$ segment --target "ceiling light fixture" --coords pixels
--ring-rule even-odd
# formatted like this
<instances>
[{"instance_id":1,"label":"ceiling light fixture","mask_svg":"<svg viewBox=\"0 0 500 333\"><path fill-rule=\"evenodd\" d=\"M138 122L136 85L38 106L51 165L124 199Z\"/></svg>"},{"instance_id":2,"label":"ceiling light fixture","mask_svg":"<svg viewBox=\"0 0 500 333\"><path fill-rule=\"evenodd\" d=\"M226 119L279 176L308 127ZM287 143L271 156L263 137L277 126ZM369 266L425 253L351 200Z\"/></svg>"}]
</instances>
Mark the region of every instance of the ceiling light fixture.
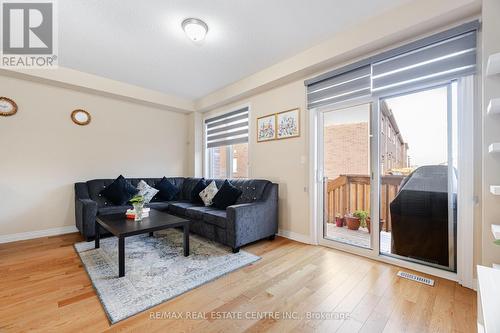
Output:
<instances>
[{"instance_id":1,"label":"ceiling light fixture","mask_svg":"<svg viewBox=\"0 0 500 333\"><path fill-rule=\"evenodd\" d=\"M208 27L206 23L199 19L195 18L186 18L182 23L182 27L186 34L192 41L197 42L203 41L208 31Z\"/></svg>"}]
</instances>

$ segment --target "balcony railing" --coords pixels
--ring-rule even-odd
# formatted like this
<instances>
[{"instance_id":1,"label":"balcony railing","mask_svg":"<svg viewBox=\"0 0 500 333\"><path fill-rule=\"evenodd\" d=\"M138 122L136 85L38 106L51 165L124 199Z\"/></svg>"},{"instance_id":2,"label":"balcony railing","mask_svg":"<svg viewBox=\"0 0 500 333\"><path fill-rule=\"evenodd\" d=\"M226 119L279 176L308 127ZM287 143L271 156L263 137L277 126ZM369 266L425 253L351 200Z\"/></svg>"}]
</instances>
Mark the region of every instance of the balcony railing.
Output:
<instances>
[{"instance_id":1,"label":"balcony railing","mask_svg":"<svg viewBox=\"0 0 500 333\"><path fill-rule=\"evenodd\" d=\"M326 191L327 192L325 206L327 221L333 223L337 214L342 216L349 213L352 213L357 210L364 210L370 212L370 179L369 175L341 175L334 179L328 179ZM387 233L391 230L390 204L396 196L404 176L386 175L381 177L381 204L380 219L385 221L383 228Z\"/></svg>"}]
</instances>

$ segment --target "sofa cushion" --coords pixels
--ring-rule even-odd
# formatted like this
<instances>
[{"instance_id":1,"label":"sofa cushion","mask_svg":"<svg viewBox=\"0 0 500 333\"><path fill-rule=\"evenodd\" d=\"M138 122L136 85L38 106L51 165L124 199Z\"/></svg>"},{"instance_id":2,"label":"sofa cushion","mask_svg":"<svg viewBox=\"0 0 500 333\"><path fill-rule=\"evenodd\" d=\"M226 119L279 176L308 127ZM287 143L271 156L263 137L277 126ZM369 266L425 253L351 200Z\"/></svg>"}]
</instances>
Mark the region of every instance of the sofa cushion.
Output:
<instances>
[{"instance_id":1,"label":"sofa cushion","mask_svg":"<svg viewBox=\"0 0 500 333\"><path fill-rule=\"evenodd\" d=\"M205 206L207 206L207 207L212 205L212 201L218 191L218 189L215 181L212 181L206 188L199 193L199 195L201 198Z\"/></svg>"},{"instance_id":2,"label":"sofa cushion","mask_svg":"<svg viewBox=\"0 0 500 333\"><path fill-rule=\"evenodd\" d=\"M125 205L122 205L118 206L113 206L103 207L98 209L98 215L104 215L115 214L124 213L128 210L126 209L130 209L134 208L131 206Z\"/></svg>"},{"instance_id":3,"label":"sofa cushion","mask_svg":"<svg viewBox=\"0 0 500 333\"><path fill-rule=\"evenodd\" d=\"M262 199L263 194L266 186L272 182L267 180L243 179L232 179L231 181L232 185L236 187L242 191L241 195L237 200L236 204L249 203Z\"/></svg>"},{"instance_id":4,"label":"sofa cushion","mask_svg":"<svg viewBox=\"0 0 500 333\"><path fill-rule=\"evenodd\" d=\"M242 193L242 191L234 186L227 180L226 180L221 187L217 193L214 197L212 206L221 209L225 209L229 206L235 204L237 200Z\"/></svg>"},{"instance_id":5,"label":"sofa cushion","mask_svg":"<svg viewBox=\"0 0 500 333\"><path fill-rule=\"evenodd\" d=\"M100 192L104 197L112 202L116 205L123 205L129 201L138 191L136 188L121 175L117 179L107 186Z\"/></svg>"},{"instance_id":6,"label":"sofa cushion","mask_svg":"<svg viewBox=\"0 0 500 333\"><path fill-rule=\"evenodd\" d=\"M107 186L113 182L113 180L109 179L96 179L87 182L88 191L90 199L97 202L98 206L99 207L103 207L109 205L113 205L113 203L106 199L100 192Z\"/></svg>"},{"instance_id":7,"label":"sofa cushion","mask_svg":"<svg viewBox=\"0 0 500 333\"><path fill-rule=\"evenodd\" d=\"M196 220L201 220L203 219L203 215L206 211L213 210L215 210L213 208L202 206L194 206L186 209L185 214L187 217Z\"/></svg>"},{"instance_id":8,"label":"sofa cushion","mask_svg":"<svg viewBox=\"0 0 500 333\"><path fill-rule=\"evenodd\" d=\"M165 201L170 201L176 198L176 197L180 190L174 185L165 177L163 177L159 183L155 184L155 189L159 190L155 198L155 202L156 200Z\"/></svg>"},{"instance_id":9,"label":"sofa cushion","mask_svg":"<svg viewBox=\"0 0 500 333\"><path fill-rule=\"evenodd\" d=\"M138 186L141 180L145 182L150 186L154 187L155 182L159 181L161 179L159 178L126 178L126 180L130 182L134 187L138 187Z\"/></svg>"},{"instance_id":10,"label":"sofa cushion","mask_svg":"<svg viewBox=\"0 0 500 333\"><path fill-rule=\"evenodd\" d=\"M155 209L162 211L167 210L170 204L169 202L150 202L150 203L146 205L146 206L150 208Z\"/></svg>"},{"instance_id":11,"label":"sofa cushion","mask_svg":"<svg viewBox=\"0 0 500 333\"><path fill-rule=\"evenodd\" d=\"M191 200L191 193L193 189L197 184L201 178L185 178L182 184L181 191L178 201L179 200Z\"/></svg>"},{"instance_id":12,"label":"sofa cushion","mask_svg":"<svg viewBox=\"0 0 500 333\"><path fill-rule=\"evenodd\" d=\"M227 214L225 210L213 209L202 212L204 213L203 214L203 221L210 224L215 225L221 228L226 228L227 226Z\"/></svg>"},{"instance_id":13,"label":"sofa cushion","mask_svg":"<svg viewBox=\"0 0 500 333\"><path fill-rule=\"evenodd\" d=\"M175 201L169 203L168 210L173 213L178 215L182 215L185 216L186 214L186 209L190 207L197 206L197 205L192 203L188 201Z\"/></svg>"},{"instance_id":14,"label":"sofa cushion","mask_svg":"<svg viewBox=\"0 0 500 333\"><path fill-rule=\"evenodd\" d=\"M153 187L148 184L143 180L142 180L138 183L137 187L138 191L137 195L141 195L144 199L144 203L146 204L148 203L158 194L159 190Z\"/></svg>"},{"instance_id":15,"label":"sofa cushion","mask_svg":"<svg viewBox=\"0 0 500 333\"><path fill-rule=\"evenodd\" d=\"M200 192L204 190L207 186L205 179L201 178L198 182L193 188L191 192L191 196L190 200L192 203L203 204L203 202L200 196Z\"/></svg>"}]
</instances>

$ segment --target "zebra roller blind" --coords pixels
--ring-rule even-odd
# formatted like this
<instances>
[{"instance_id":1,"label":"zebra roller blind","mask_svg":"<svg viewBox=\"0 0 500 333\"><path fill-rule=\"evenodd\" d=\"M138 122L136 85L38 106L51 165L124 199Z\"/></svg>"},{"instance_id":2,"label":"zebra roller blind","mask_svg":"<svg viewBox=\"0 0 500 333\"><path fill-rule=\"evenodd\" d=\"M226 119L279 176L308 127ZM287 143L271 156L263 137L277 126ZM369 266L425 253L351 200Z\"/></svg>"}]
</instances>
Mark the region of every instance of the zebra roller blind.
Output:
<instances>
[{"instance_id":1,"label":"zebra roller blind","mask_svg":"<svg viewBox=\"0 0 500 333\"><path fill-rule=\"evenodd\" d=\"M248 142L248 122L249 108L245 107L222 115L211 118L205 120L206 132L206 140L207 148L217 147Z\"/></svg>"},{"instance_id":2,"label":"zebra roller blind","mask_svg":"<svg viewBox=\"0 0 500 333\"><path fill-rule=\"evenodd\" d=\"M309 108L335 103L340 101L368 95L371 93L371 70L370 66L364 66L330 78L307 87L308 104Z\"/></svg>"},{"instance_id":3,"label":"zebra roller blind","mask_svg":"<svg viewBox=\"0 0 500 333\"><path fill-rule=\"evenodd\" d=\"M355 98L365 96L386 94L392 91L416 87L431 83L457 78L475 73L477 60L476 42L479 25L479 21L473 21L454 28L402 46L392 50L371 57L306 81L307 91L308 108L314 108Z\"/></svg>"},{"instance_id":4,"label":"zebra roller blind","mask_svg":"<svg viewBox=\"0 0 500 333\"><path fill-rule=\"evenodd\" d=\"M475 72L476 68L476 31L456 36L412 51L377 62L372 63L372 91L376 92L394 88L400 88L417 83L421 84L431 81L450 79L471 74Z\"/></svg>"}]
</instances>

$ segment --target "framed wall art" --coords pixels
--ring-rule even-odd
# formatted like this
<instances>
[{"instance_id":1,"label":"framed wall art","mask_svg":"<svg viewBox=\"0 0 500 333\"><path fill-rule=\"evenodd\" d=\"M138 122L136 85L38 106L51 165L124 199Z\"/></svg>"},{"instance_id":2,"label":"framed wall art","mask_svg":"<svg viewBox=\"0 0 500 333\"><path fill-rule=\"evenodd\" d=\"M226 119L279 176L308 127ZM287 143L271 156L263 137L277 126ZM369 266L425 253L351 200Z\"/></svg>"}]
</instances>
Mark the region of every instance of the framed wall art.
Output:
<instances>
[{"instance_id":1,"label":"framed wall art","mask_svg":"<svg viewBox=\"0 0 500 333\"><path fill-rule=\"evenodd\" d=\"M257 142L261 142L268 141L276 139L276 115L272 114L257 118Z\"/></svg>"},{"instance_id":2,"label":"framed wall art","mask_svg":"<svg viewBox=\"0 0 500 333\"><path fill-rule=\"evenodd\" d=\"M300 137L300 108L288 110L276 114L276 124L277 128L276 131L276 135L277 139L283 139L296 137Z\"/></svg>"}]
</instances>

